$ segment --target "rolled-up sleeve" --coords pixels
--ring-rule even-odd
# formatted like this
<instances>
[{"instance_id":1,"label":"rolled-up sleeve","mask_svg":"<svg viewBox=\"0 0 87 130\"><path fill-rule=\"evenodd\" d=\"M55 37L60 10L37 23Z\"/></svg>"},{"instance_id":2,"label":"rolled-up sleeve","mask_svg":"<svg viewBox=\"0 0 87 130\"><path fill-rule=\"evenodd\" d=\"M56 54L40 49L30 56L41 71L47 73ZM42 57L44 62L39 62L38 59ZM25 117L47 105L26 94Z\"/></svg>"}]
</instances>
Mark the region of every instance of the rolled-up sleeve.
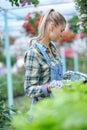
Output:
<instances>
[{"instance_id":1,"label":"rolled-up sleeve","mask_svg":"<svg viewBox=\"0 0 87 130\"><path fill-rule=\"evenodd\" d=\"M45 96L49 96L50 94L47 90L48 84L44 84L43 86L42 84L42 92L43 92Z\"/></svg>"}]
</instances>

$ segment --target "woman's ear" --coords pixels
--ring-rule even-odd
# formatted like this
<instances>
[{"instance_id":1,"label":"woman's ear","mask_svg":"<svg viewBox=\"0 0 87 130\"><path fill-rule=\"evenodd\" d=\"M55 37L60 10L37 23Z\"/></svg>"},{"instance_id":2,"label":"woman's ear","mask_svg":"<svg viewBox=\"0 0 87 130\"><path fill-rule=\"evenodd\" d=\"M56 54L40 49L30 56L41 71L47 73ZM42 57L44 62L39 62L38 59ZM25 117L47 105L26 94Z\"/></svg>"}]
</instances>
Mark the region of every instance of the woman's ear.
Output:
<instances>
[{"instance_id":1,"label":"woman's ear","mask_svg":"<svg viewBox=\"0 0 87 130\"><path fill-rule=\"evenodd\" d=\"M49 31L52 32L54 28L54 26L53 22L50 22L49 27Z\"/></svg>"}]
</instances>

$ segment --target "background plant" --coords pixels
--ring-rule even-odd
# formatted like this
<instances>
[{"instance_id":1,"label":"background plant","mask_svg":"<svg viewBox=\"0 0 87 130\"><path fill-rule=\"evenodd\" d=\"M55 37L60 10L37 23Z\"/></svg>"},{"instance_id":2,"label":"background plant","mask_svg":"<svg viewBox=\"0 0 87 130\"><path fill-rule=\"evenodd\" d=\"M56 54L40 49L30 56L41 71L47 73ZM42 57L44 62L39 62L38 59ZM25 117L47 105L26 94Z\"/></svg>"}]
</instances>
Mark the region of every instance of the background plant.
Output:
<instances>
[{"instance_id":1,"label":"background plant","mask_svg":"<svg viewBox=\"0 0 87 130\"><path fill-rule=\"evenodd\" d=\"M3 101L0 101L0 130L9 130L9 127L11 124L12 117L10 113L10 109L12 112L16 112L16 109L13 107L9 107L5 105L7 104Z\"/></svg>"},{"instance_id":2,"label":"background plant","mask_svg":"<svg viewBox=\"0 0 87 130\"><path fill-rule=\"evenodd\" d=\"M4 37L2 41L0 41L0 62L4 63L5 65L6 63L6 54L4 54L5 50L4 39ZM12 57L11 60L11 65L13 65L16 61L16 57Z\"/></svg>"},{"instance_id":3,"label":"background plant","mask_svg":"<svg viewBox=\"0 0 87 130\"><path fill-rule=\"evenodd\" d=\"M38 0L9 0L10 3L11 1L12 6L16 5L17 6L21 6L19 5L25 6L26 4L30 4L28 5L33 4L35 6L36 6L40 3L39 2Z\"/></svg>"},{"instance_id":4,"label":"background plant","mask_svg":"<svg viewBox=\"0 0 87 130\"><path fill-rule=\"evenodd\" d=\"M83 28L83 29L85 32L87 35L87 0L74 0L76 7L76 8L79 13L79 17L80 23L79 23ZM85 29L86 30L84 30L84 29Z\"/></svg>"},{"instance_id":5,"label":"background plant","mask_svg":"<svg viewBox=\"0 0 87 130\"><path fill-rule=\"evenodd\" d=\"M33 35L37 35L38 31L39 22L41 18L41 14L37 12L33 13L32 15L32 13L28 13L25 17L25 19L24 17L25 22L22 27L25 29L27 35L30 35L28 34Z\"/></svg>"},{"instance_id":6,"label":"background plant","mask_svg":"<svg viewBox=\"0 0 87 130\"><path fill-rule=\"evenodd\" d=\"M66 42L73 42L75 38L75 33L71 32L63 32L62 35L62 37L57 41L62 44Z\"/></svg>"},{"instance_id":7,"label":"background plant","mask_svg":"<svg viewBox=\"0 0 87 130\"><path fill-rule=\"evenodd\" d=\"M78 33L79 26L76 24L80 21L79 20L78 16L74 16L68 21L70 28L70 30L75 33Z\"/></svg>"},{"instance_id":8,"label":"background plant","mask_svg":"<svg viewBox=\"0 0 87 130\"><path fill-rule=\"evenodd\" d=\"M80 27L78 23L79 23L79 17L76 15L72 17L68 22L69 22L70 30L71 31L75 33L78 33L79 31L80 30L80 32L84 32L82 33L87 34L87 29L85 28L81 30L80 29Z\"/></svg>"},{"instance_id":9,"label":"background plant","mask_svg":"<svg viewBox=\"0 0 87 130\"><path fill-rule=\"evenodd\" d=\"M12 75L13 85L12 83L13 87L13 91L14 97L20 96L24 95L23 82L24 82L23 75L24 74L19 74L17 75ZM0 100L5 99L6 100L8 96L7 89L7 80L6 76L2 76L4 77L0 78Z\"/></svg>"}]
</instances>

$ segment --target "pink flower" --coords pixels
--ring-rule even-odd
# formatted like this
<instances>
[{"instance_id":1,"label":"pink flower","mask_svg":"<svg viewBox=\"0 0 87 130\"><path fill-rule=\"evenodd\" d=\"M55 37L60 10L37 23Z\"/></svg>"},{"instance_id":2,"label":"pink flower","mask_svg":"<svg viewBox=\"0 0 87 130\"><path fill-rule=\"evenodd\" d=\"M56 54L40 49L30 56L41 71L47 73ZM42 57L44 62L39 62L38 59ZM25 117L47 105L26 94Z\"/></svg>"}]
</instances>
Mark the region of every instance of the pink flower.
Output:
<instances>
[{"instance_id":1,"label":"pink flower","mask_svg":"<svg viewBox=\"0 0 87 130\"><path fill-rule=\"evenodd\" d=\"M28 13L24 18L24 20L32 19L31 18L31 13Z\"/></svg>"},{"instance_id":2,"label":"pink flower","mask_svg":"<svg viewBox=\"0 0 87 130\"><path fill-rule=\"evenodd\" d=\"M26 0L24 0L21 5L22 7L26 5Z\"/></svg>"},{"instance_id":3,"label":"pink flower","mask_svg":"<svg viewBox=\"0 0 87 130\"><path fill-rule=\"evenodd\" d=\"M73 58L74 54L73 50L70 48L65 48L65 57Z\"/></svg>"},{"instance_id":4,"label":"pink flower","mask_svg":"<svg viewBox=\"0 0 87 130\"><path fill-rule=\"evenodd\" d=\"M75 38L77 39L86 37L85 36L85 34L84 33L80 33L75 35L77 36Z\"/></svg>"}]
</instances>

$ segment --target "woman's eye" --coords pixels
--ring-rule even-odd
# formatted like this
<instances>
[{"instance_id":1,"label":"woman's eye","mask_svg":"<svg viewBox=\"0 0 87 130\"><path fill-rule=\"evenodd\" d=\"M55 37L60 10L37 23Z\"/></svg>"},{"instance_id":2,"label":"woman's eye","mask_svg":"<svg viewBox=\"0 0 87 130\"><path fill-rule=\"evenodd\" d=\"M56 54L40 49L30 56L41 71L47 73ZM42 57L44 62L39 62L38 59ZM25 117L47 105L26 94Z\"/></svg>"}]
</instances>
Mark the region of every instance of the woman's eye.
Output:
<instances>
[{"instance_id":1,"label":"woman's eye","mask_svg":"<svg viewBox=\"0 0 87 130\"><path fill-rule=\"evenodd\" d=\"M64 30L61 30L62 33Z\"/></svg>"}]
</instances>

